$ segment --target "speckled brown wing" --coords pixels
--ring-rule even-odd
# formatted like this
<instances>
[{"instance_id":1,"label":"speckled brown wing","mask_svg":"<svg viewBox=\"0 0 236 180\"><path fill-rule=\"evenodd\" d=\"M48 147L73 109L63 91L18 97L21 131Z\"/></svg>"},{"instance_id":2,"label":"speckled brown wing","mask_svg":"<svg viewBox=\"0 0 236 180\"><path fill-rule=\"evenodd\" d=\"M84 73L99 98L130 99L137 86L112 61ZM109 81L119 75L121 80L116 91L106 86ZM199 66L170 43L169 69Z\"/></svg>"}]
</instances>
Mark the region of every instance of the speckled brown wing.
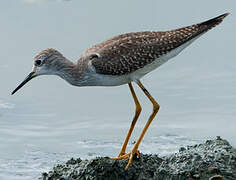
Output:
<instances>
[{"instance_id":1,"label":"speckled brown wing","mask_svg":"<svg viewBox=\"0 0 236 180\"><path fill-rule=\"evenodd\" d=\"M156 59L163 55L164 55L187 42L197 36L202 34L220 23L227 14L222 15L202 23L170 31L162 32L145 32L129 33L117 36L102 43L96 45L89 49L84 53L89 54L98 54L95 56L91 55L91 61L97 73L108 75L124 75L135 71L154 61Z\"/></svg>"}]
</instances>

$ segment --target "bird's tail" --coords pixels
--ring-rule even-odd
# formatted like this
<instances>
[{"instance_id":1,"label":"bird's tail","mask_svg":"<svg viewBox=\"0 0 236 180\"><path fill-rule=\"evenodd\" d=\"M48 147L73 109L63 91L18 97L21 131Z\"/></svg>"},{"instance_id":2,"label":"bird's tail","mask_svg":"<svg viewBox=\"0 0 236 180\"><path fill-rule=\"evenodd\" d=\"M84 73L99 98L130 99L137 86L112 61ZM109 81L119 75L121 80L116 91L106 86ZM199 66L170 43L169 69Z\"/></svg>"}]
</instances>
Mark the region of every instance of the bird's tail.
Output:
<instances>
[{"instance_id":1,"label":"bird's tail","mask_svg":"<svg viewBox=\"0 0 236 180\"><path fill-rule=\"evenodd\" d=\"M196 24L188 26L174 30L170 31L171 33L175 35L175 38L177 42L178 42L176 46L180 46L185 43L188 42L193 42L191 41L192 39L194 40L209 30L221 23L226 16L230 14L229 13L225 13L225 14L219 16L201 23Z\"/></svg>"},{"instance_id":2,"label":"bird's tail","mask_svg":"<svg viewBox=\"0 0 236 180\"><path fill-rule=\"evenodd\" d=\"M218 25L222 22L225 17L229 15L229 13L224 13L226 14L223 14L219 16L206 21L198 24L197 25L199 28L199 34L207 31Z\"/></svg>"}]
</instances>

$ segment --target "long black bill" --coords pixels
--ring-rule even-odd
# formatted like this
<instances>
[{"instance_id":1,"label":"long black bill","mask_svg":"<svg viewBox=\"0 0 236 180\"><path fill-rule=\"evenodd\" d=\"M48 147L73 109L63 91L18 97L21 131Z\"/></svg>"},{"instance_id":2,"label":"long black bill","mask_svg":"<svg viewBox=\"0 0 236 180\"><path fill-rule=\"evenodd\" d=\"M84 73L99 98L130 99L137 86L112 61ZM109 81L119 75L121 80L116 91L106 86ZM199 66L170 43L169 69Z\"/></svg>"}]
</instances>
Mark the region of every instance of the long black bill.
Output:
<instances>
[{"instance_id":1,"label":"long black bill","mask_svg":"<svg viewBox=\"0 0 236 180\"><path fill-rule=\"evenodd\" d=\"M35 77L36 77L35 72L31 72L24 80L15 90L11 93L12 95L16 92L29 81Z\"/></svg>"}]
</instances>

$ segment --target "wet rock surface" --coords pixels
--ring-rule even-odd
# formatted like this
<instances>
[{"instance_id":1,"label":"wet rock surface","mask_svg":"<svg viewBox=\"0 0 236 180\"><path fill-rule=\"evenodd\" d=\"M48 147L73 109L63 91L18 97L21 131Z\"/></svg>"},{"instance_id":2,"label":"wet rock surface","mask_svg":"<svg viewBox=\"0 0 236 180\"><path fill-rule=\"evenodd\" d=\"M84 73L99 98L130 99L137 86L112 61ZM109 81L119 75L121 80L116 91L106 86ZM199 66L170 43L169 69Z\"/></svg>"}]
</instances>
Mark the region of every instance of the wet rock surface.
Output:
<instances>
[{"instance_id":1,"label":"wet rock surface","mask_svg":"<svg viewBox=\"0 0 236 180\"><path fill-rule=\"evenodd\" d=\"M227 180L236 180L236 149L231 146L227 141L218 137L214 140L208 140L204 143L186 147L181 147L177 153L163 157L158 157L158 155L154 155L140 154L140 156L134 160L128 170L124 169L128 161L129 160L123 160L117 161L111 160L107 157L100 157L90 160L72 159L63 164L55 166L52 171L42 174L41 180L78 180L143 180L147 180L151 179L156 180L193 180L197 179L210 180L216 180L220 179Z\"/></svg>"}]
</instances>

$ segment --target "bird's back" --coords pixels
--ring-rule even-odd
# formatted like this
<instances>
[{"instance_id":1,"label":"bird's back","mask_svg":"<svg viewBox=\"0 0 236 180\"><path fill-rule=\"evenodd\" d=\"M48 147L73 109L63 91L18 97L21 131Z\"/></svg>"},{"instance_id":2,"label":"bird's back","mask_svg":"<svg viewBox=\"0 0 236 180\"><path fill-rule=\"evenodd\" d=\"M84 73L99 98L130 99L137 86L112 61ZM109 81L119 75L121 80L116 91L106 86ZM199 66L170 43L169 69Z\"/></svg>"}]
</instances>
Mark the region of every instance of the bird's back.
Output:
<instances>
[{"instance_id":1,"label":"bird's back","mask_svg":"<svg viewBox=\"0 0 236 180\"><path fill-rule=\"evenodd\" d=\"M84 56L90 56L91 61L97 73L108 75L122 75L129 74L151 63L155 60L174 51L174 50L206 32L220 23L229 14L224 14L222 15L202 23L192 25L174 30L162 32L152 32L148 31L144 32L129 33L116 36L108 40L94 46L85 51Z\"/></svg>"}]
</instances>

